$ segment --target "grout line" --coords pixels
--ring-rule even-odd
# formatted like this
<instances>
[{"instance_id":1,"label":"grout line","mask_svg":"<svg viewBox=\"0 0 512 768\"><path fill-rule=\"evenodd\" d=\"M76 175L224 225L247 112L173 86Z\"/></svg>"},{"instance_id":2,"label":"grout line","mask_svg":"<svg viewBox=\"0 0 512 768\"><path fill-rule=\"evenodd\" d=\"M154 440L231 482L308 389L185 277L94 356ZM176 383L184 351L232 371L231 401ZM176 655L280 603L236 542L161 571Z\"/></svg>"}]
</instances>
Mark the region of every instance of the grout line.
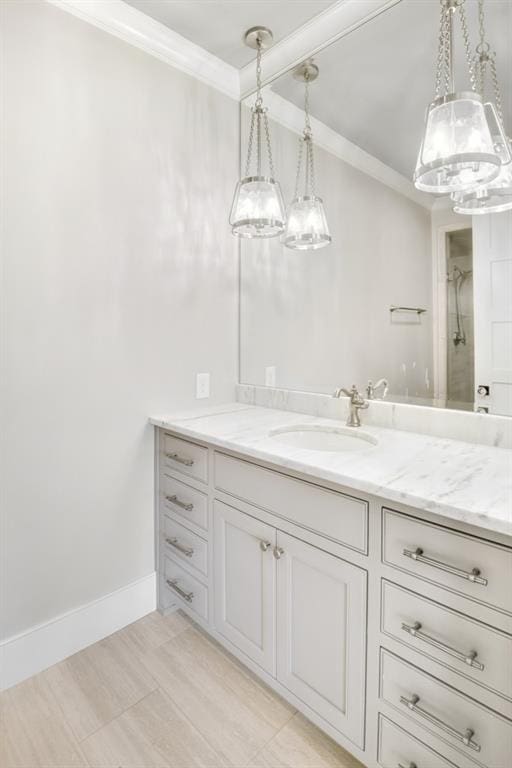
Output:
<instances>
[{"instance_id":1,"label":"grout line","mask_svg":"<svg viewBox=\"0 0 512 768\"><path fill-rule=\"evenodd\" d=\"M163 688L159 688L163 695L179 713L182 718L191 726L194 732L198 734L201 739L205 742L219 760L220 762L218 768L235 768L231 762L226 760L214 747L206 736L186 713L182 709L179 705L172 697L170 693Z\"/></svg>"},{"instance_id":2,"label":"grout line","mask_svg":"<svg viewBox=\"0 0 512 768\"><path fill-rule=\"evenodd\" d=\"M287 721L282 725L270 739L263 744L251 758L249 762L255 759L262 754L265 749L274 741L284 728L288 726L293 719L299 714L298 710L294 710L291 714Z\"/></svg>"},{"instance_id":3,"label":"grout line","mask_svg":"<svg viewBox=\"0 0 512 768\"><path fill-rule=\"evenodd\" d=\"M81 745L91 737L95 735L104 728L110 725L124 714L154 693L159 690L158 683L156 688L145 694L118 713L107 721L103 723L97 728L85 737L82 739L78 739L78 737L74 734L76 740L79 745Z\"/></svg>"}]
</instances>

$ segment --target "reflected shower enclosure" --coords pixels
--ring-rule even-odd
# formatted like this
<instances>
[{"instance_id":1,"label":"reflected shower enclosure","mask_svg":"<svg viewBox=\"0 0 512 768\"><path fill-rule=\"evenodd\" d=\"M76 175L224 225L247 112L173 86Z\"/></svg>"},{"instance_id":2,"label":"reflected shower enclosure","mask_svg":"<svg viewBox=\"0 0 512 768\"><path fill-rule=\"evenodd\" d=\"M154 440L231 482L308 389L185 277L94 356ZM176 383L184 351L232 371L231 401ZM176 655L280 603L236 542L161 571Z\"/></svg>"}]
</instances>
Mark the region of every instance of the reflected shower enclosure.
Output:
<instances>
[{"instance_id":1,"label":"reflected shower enclosure","mask_svg":"<svg viewBox=\"0 0 512 768\"><path fill-rule=\"evenodd\" d=\"M453 408L472 409L474 400L474 323L473 300L473 261L472 228L447 232L446 255L447 285L447 406Z\"/></svg>"}]
</instances>

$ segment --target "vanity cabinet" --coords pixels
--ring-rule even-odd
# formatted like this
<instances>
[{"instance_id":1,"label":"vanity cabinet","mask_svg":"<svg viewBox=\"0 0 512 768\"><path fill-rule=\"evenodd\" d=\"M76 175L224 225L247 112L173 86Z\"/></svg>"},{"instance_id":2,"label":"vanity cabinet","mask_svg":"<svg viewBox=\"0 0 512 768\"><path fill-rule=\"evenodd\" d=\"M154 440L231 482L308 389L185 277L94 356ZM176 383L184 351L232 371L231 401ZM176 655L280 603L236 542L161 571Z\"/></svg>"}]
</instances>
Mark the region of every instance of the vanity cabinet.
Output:
<instances>
[{"instance_id":1,"label":"vanity cabinet","mask_svg":"<svg viewBox=\"0 0 512 768\"><path fill-rule=\"evenodd\" d=\"M363 747L363 727L366 627L366 575L365 571L219 501L214 501L214 582L215 626L219 633L332 725Z\"/></svg>"},{"instance_id":2,"label":"vanity cabinet","mask_svg":"<svg viewBox=\"0 0 512 768\"><path fill-rule=\"evenodd\" d=\"M248 657L270 674L275 676L276 658L276 619L275 602L276 562L273 552L276 542L276 529L221 502L215 501L213 530L214 536L214 596L215 626L220 633Z\"/></svg>"},{"instance_id":3,"label":"vanity cabinet","mask_svg":"<svg viewBox=\"0 0 512 768\"><path fill-rule=\"evenodd\" d=\"M277 678L281 684L309 706L335 728L360 747L364 747L364 724L366 649L366 598L367 576L366 571L285 533L277 532L277 543Z\"/></svg>"},{"instance_id":4,"label":"vanity cabinet","mask_svg":"<svg viewBox=\"0 0 512 768\"><path fill-rule=\"evenodd\" d=\"M330 483L222 451L212 446L160 429L158 440L158 540L159 608L165 611L180 607L252 671L369 768L508 768L512 745L512 543L510 537L480 529Z\"/></svg>"}]
</instances>

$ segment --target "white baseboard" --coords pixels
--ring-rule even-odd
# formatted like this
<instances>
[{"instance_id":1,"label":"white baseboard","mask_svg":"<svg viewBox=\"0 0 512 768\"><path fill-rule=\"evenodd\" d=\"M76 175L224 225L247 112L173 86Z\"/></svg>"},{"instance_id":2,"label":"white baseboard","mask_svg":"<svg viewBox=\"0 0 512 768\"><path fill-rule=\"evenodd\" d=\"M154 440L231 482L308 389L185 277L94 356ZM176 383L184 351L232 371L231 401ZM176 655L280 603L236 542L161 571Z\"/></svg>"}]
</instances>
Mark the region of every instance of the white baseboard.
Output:
<instances>
[{"instance_id":1,"label":"white baseboard","mask_svg":"<svg viewBox=\"0 0 512 768\"><path fill-rule=\"evenodd\" d=\"M124 627L156 609L156 572L153 573L96 600L5 640L0 645L0 690L7 689Z\"/></svg>"}]
</instances>

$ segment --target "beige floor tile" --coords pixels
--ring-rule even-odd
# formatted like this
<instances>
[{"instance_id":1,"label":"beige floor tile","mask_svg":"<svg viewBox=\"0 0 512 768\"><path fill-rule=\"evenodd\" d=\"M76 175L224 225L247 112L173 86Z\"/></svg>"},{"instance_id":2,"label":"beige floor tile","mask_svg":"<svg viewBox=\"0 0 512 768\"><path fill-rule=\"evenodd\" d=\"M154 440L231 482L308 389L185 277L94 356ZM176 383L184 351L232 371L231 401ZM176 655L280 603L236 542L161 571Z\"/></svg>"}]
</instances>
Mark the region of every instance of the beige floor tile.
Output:
<instances>
[{"instance_id":1,"label":"beige floor tile","mask_svg":"<svg viewBox=\"0 0 512 768\"><path fill-rule=\"evenodd\" d=\"M72 656L42 673L60 705L63 712L77 739L81 741L106 724L159 686L142 664L138 656L133 653L130 642L116 634L101 641Z\"/></svg>"},{"instance_id":2,"label":"beige floor tile","mask_svg":"<svg viewBox=\"0 0 512 768\"><path fill-rule=\"evenodd\" d=\"M135 654L146 653L158 647L192 626L192 622L181 612L174 612L165 618L157 611L151 613L116 633L112 637L122 639L126 648Z\"/></svg>"},{"instance_id":3,"label":"beige floor tile","mask_svg":"<svg viewBox=\"0 0 512 768\"><path fill-rule=\"evenodd\" d=\"M257 755L255 759L249 762L247 768L364 768L363 765L300 714L296 714L283 728Z\"/></svg>"},{"instance_id":4,"label":"beige floor tile","mask_svg":"<svg viewBox=\"0 0 512 768\"><path fill-rule=\"evenodd\" d=\"M221 768L222 761L196 729L182 716L166 694L158 689L139 702L109 724L98 731L83 742L82 748L91 768L183 768Z\"/></svg>"},{"instance_id":5,"label":"beige floor tile","mask_svg":"<svg viewBox=\"0 0 512 768\"><path fill-rule=\"evenodd\" d=\"M87 764L55 698L40 674L0 694L0 765L4 768L79 768Z\"/></svg>"},{"instance_id":6,"label":"beige floor tile","mask_svg":"<svg viewBox=\"0 0 512 768\"><path fill-rule=\"evenodd\" d=\"M196 630L189 629L157 649L144 656L144 663L178 707L202 733L212 746L229 764L238 768L245 765L277 732L294 715L294 710L268 688L246 673L223 652Z\"/></svg>"}]
</instances>

